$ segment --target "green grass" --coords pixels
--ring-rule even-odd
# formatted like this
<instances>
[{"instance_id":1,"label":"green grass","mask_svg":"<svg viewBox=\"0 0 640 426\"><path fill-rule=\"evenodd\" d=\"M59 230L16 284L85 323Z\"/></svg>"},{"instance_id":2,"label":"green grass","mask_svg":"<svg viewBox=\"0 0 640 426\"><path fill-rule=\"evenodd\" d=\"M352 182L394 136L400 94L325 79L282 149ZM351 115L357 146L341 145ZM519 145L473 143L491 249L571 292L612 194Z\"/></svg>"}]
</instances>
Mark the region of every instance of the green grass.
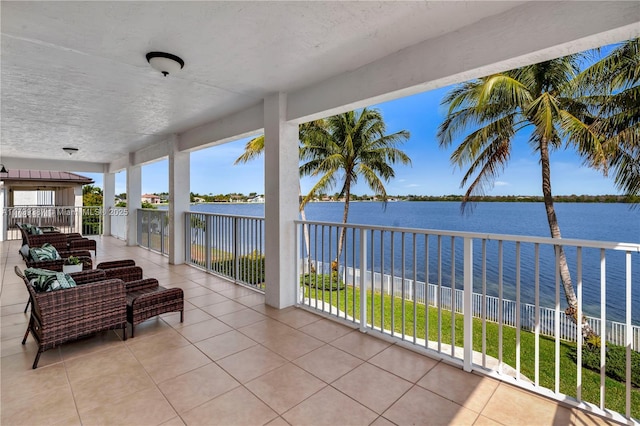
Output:
<instances>
[{"instance_id":1,"label":"green grass","mask_svg":"<svg viewBox=\"0 0 640 426\"><path fill-rule=\"evenodd\" d=\"M377 292L367 300L367 321L371 323L371 310L373 302L373 326L380 327L384 316L384 329L391 330L393 312L393 330L400 338L403 333L410 338L414 335L414 322L416 330L415 337L424 339L425 335L427 314L424 305L402 300L397 294L393 303L390 296ZM559 362L560 372L559 391L572 397L577 397L577 366L570 356L576 345L570 342L560 341L559 350ZM541 336L539 340L539 385L555 390L555 339ZM350 287L340 291L317 291L317 298L337 307L348 315L360 319L360 292ZM428 307L428 330L429 340L437 341L440 334L442 343L452 344L452 316L450 311L441 311L439 328L438 310L434 307ZM521 374L533 381L535 376L535 334L522 330L520 334L520 344ZM625 384L607 377L605 381L605 407L623 414L625 413ZM600 396L600 373L582 367L582 399L599 406ZM503 362L515 368L516 364L516 329L508 326L502 326L502 356ZM486 322L486 354L498 359L499 345L499 324ZM473 350L480 352L482 348L482 322L478 319L473 319ZM455 314L454 327L455 345L462 347L464 338L463 327L463 315ZM631 394L631 416L640 419L640 388L633 388ZM316 288L303 286L305 297L312 299L311 307L316 296ZM402 327L403 309L404 307L404 331Z\"/></svg>"}]
</instances>

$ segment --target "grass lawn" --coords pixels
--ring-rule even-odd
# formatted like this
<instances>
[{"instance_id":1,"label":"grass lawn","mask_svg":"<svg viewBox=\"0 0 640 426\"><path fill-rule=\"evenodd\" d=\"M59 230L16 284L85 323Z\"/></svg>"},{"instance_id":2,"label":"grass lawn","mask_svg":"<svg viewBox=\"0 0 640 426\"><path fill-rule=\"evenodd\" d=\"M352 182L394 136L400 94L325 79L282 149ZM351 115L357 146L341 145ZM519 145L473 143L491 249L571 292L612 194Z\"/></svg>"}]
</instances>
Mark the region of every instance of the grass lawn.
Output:
<instances>
[{"instance_id":1,"label":"grass lawn","mask_svg":"<svg viewBox=\"0 0 640 426\"><path fill-rule=\"evenodd\" d=\"M381 328L381 318L384 317L384 329L393 330L399 335L409 336L408 341L414 334L414 322L417 338L424 339L427 319L429 340L437 341L440 334L442 343L452 344L452 316L450 311L441 311L439 321L437 308L429 306L427 315L424 305L402 300L396 296L392 303L392 297L375 292L367 301L367 310L368 322L371 323L373 303L373 325ZM360 295L359 290L348 287L340 291L317 291L317 300L323 300L358 320L360 315ZM570 354L576 343L560 341L560 392L573 397L577 396L577 365L572 359ZM541 336L539 340L540 349L539 374L539 385L555 390L555 340ZM520 331L520 373L533 381L535 376L535 333ZM605 381L605 407L623 414L625 413L625 384L607 377ZM600 396L600 373L582 367L582 399L599 406ZM516 364L516 328L503 326L502 358L503 362L515 368ZM498 359L499 345L499 325L486 321L486 354ZM473 346L475 351L482 352L482 322L478 319L473 319ZM463 327L463 315L455 314L454 322L455 345L462 347L464 338ZM631 394L631 416L640 420L640 389L633 388ZM313 300L316 296L316 289L305 287L305 296ZM402 323L406 324L403 331Z\"/></svg>"}]
</instances>

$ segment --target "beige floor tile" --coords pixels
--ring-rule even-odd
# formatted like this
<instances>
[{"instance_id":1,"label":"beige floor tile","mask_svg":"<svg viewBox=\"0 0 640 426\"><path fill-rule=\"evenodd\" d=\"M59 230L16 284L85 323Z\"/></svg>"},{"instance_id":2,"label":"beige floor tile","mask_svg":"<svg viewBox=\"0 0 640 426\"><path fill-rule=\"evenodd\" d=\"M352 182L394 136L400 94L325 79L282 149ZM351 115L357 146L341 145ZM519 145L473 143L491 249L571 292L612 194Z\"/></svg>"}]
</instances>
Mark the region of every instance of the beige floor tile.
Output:
<instances>
[{"instance_id":1,"label":"beige floor tile","mask_svg":"<svg viewBox=\"0 0 640 426\"><path fill-rule=\"evenodd\" d=\"M23 313L26 300L24 303L12 304L2 305L0 308L0 315L3 317L7 315L15 314L19 313ZM25 314L23 315L28 315L28 312Z\"/></svg>"},{"instance_id":2,"label":"beige floor tile","mask_svg":"<svg viewBox=\"0 0 640 426\"><path fill-rule=\"evenodd\" d=\"M104 374L98 374L94 376L75 381L72 386L77 408L81 414L97 407L112 404L119 400L124 396L131 395L134 399L137 393L143 390L154 386L154 383L144 369L140 366L124 368L119 372Z\"/></svg>"},{"instance_id":3,"label":"beige floor tile","mask_svg":"<svg viewBox=\"0 0 640 426\"><path fill-rule=\"evenodd\" d=\"M183 413L239 386L238 382L221 368L215 364L211 363L199 368L164 382L159 385L160 389L171 404L178 413Z\"/></svg>"},{"instance_id":4,"label":"beige floor tile","mask_svg":"<svg viewBox=\"0 0 640 426\"><path fill-rule=\"evenodd\" d=\"M283 309L279 309L266 305L256 305L251 308L271 318L276 319L281 316L289 312L297 309L296 307L292 306Z\"/></svg>"},{"instance_id":5,"label":"beige floor tile","mask_svg":"<svg viewBox=\"0 0 640 426\"><path fill-rule=\"evenodd\" d=\"M331 387L327 386L281 416L292 425L312 425L323 426L348 425L352 426L365 425L371 424L378 416L376 413L363 406L357 402Z\"/></svg>"},{"instance_id":6,"label":"beige floor tile","mask_svg":"<svg viewBox=\"0 0 640 426\"><path fill-rule=\"evenodd\" d=\"M139 367L139 362L126 347L124 345L77 357L65 362L68 376L72 386L75 382L100 375L118 374L124 368L134 368Z\"/></svg>"},{"instance_id":7,"label":"beige floor tile","mask_svg":"<svg viewBox=\"0 0 640 426\"><path fill-rule=\"evenodd\" d=\"M77 414L76 408L71 390L68 384L51 389L45 392L41 392L31 395L27 398L16 399L9 404L4 402L4 391L3 394L2 409L0 415L0 424L5 425L22 425L29 426L53 424L68 419ZM37 401L37 407L34 405Z\"/></svg>"},{"instance_id":8,"label":"beige floor tile","mask_svg":"<svg viewBox=\"0 0 640 426\"><path fill-rule=\"evenodd\" d=\"M579 409L572 409L572 418L571 425L590 426L611 426L619 424L611 419L598 416Z\"/></svg>"},{"instance_id":9,"label":"beige floor tile","mask_svg":"<svg viewBox=\"0 0 640 426\"><path fill-rule=\"evenodd\" d=\"M302 309L294 309L279 316L278 320L294 328L299 328L312 323L318 321L322 318L315 314L309 312Z\"/></svg>"},{"instance_id":10,"label":"beige floor tile","mask_svg":"<svg viewBox=\"0 0 640 426\"><path fill-rule=\"evenodd\" d=\"M145 321L135 326L135 338L141 337L145 337L171 330L171 326L158 316L156 316ZM128 336L131 337L131 328L129 323L127 328ZM185 312L185 318L187 315ZM120 333L117 330L116 333Z\"/></svg>"},{"instance_id":11,"label":"beige floor tile","mask_svg":"<svg viewBox=\"0 0 640 426\"><path fill-rule=\"evenodd\" d=\"M539 424L569 424L572 418L572 414L571 410L551 401L533 394L516 388L501 382L481 414L491 419L505 424L516 425L523 425L530 424L533 418Z\"/></svg>"},{"instance_id":12,"label":"beige floor tile","mask_svg":"<svg viewBox=\"0 0 640 426\"><path fill-rule=\"evenodd\" d=\"M246 309L232 312L227 314L221 315L217 317L220 321L222 321L228 325L235 328L240 328L266 319L266 317L262 314L249 308Z\"/></svg>"},{"instance_id":13,"label":"beige floor tile","mask_svg":"<svg viewBox=\"0 0 640 426\"><path fill-rule=\"evenodd\" d=\"M282 417L278 417L276 418L265 425L266 426L290 426Z\"/></svg>"},{"instance_id":14,"label":"beige floor tile","mask_svg":"<svg viewBox=\"0 0 640 426\"><path fill-rule=\"evenodd\" d=\"M395 424L390 421L382 416L380 416L370 425L373 426L394 426Z\"/></svg>"},{"instance_id":15,"label":"beige floor tile","mask_svg":"<svg viewBox=\"0 0 640 426\"><path fill-rule=\"evenodd\" d=\"M136 358L141 359L153 357L162 352L190 345L190 342L175 330L171 330L165 332L149 336L145 336L128 339L125 344L133 353Z\"/></svg>"},{"instance_id":16,"label":"beige floor tile","mask_svg":"<svg viewBox=\"0 0 640 426\"><path fill-rule=\"evenodd\" d=\"M324 381L330 383L362 364L362 360L336 348L329 345L325 345L293 361L297 365Z\"/></svg>"},{"instance_id":17,"label":"beige floor tile","mask_svg":"<svg viewBox=\"0 0 640 426\"><path fill-rule=\"evenodd\" d=\"M258 344L258 343L249 338L243 334L235 330L233 330L228 332L199 342L194 344L211 359L215 361L241 351Z\"/></svg>"},{"instance_id":18,"label":"beige floor tile","mask_svg":"<svg viewBox=\"0 0 640 426\"><path fill-rule=\"evenodd\" d=\"M178 329L179 332L186 338L193 343L198 342L217 335L225 333L232 330L232 328L217 319L214 318L201 322Z\"/></svg>"},{"instance_id":19,"label":"beige floor tile","mask_svg":"<svg viewBox=\"0 0 640 426\"><path fill-rule=\"evenodd\" d=\"M122 337L112 330L110 330L94 334L91 336L61 345L60 349L62 356L65 361L68 361L76 357L83 356L114 348L122 347L124 343L123 342Z\"/></svg>"},{"instance_id":20,"label":"beige floor tile","mask_svg":"<svg viewBox=\"0 0 640 426\"><path fill-rule=\"evenodd\" d=\"M192 305L192 309L187 310L185 305L185 311L183 317L183 322L180 322L180 313L178 312L173 313L161 316L165 322L171 326L176 329L181 329L188 326L210 320L214 318L211 315L203 310Z\"/></svg>"},{"instance_id":21,"label":"beige floor tile","mask_svg":"<svg viewBox=\"0 0 640 426\"><path fill-rule=\"evenodd\" d=\"M391 344L381 340L367 335L356 330L346 335L331 342L332 345L366 361L391 345Z\"/></svg>"},{"instance_id":22,"label":"beige floor tile","mask_svg":"<svg viewBox=\"0 0 640 426\"><path fill-rule=\"evenodd\" d=\"M473 425L476 426L501 426L502 424L498 422L481 415L476 419L476 420Z\"/></svg>"},{"instance_id":23,"label":"beige floor tile","mask_svg":"<svg viewBox=\"0 0 640 426\"><path fill-rule=\"evenodd\" d=\"M472 425L478 416L478 414L422 388L414 386L384 413L383 416L398 425L411 424L419 424L417 423L432 425Z\"/></svg>"},{"instance_id":24,"label":"beige floor tile","mask_svg":"<svg viewBox=\"0 0 640 426\"><path fill-rule=\"evenodd\" d=\"M325 319L321 319L299 328L299 330L316 338L325 342L330 342L347 334L353 331L354 329L343 325L336 322Z\"/></svg>"},{"instance_id":25,"label":"beige floor tile","mask_svg":"<svg viewBox=\"0 0 640 426\"><path fill-rule=\"evenodd\" d=\"M255 293L253 294L241 297L235 299L235 301L246 306L250 307L258 305L264 305L265 301L265 297L263 294Z\"/></svg>"},{"instance_id":26,"label":"beige floor tile","mask_svg":"<svg viewBox=\"0 0 640 426\"><path fill-rule=\"evenodd\" d=\"M183 414L182 417L187 425L209 425L213 426L217 425L226 426L232 425L237 426L252 426L265 424L277 417L277 413L243 387L239 387L206 403Z\"/></svg>"},{"instance_id":27,"label":"beige floor tile","mask_svg":"<svg viewBox=\"0 0 640 426\"><path fill-rule=\"evenodd\" d=\"M189 300L196 297L214 293L212 292L214 291L205 287L199 286L200 287L195 287L184 289L184 296L185 300Z\"/></svg>"},{"instance_id":28,"label":"beige floor tile","mask_svg":"<svg viewBox=\"0 0 640 426\"><path fill-rule=\"evenodd\" d=\"M241 286L237 286L224 290L219 290L221 291L216 290L220 294L230 299L237 299L242 297L251 295L255 293L253 290L248 289Z\"/></svg>"},{"instance_id":29,"label":"beige floor tile","mask_svg":"<svg viewBox=\"0 0 640 426\"><path fill-rule=\"evenodd\" d=\"M209 358L193 346L186 346L168 351L164 351L156 356L140 360L141 363L157 384L203 366L212 362Z\"/></svg>"},{"instance_id":30,"label":"beige floor tile","mask_svg":"<svg viewBox=\"0 0 640 426\"><path fill-rule=\"evenodd\" d=\"M82 426L82 424L78 413L75 413L67 418L66 418L51 424L51 426Z\"/></svg>"},{"instance_id":31,"label":"beige floor tile","mask_svg":"<svg viewBox=\"0 0 640 426\"><path fill-rule=\"evenodd\" d=\"M323 342L297 330L292 330L290 332L272 337L262 342L262 345L284 357L290 360L296 359L324 345Z\"/></svg>"},{"instance_id":32,"label":"beige floor tile","mask_svg":"<svg viewBox=\"0 0 640 426\"><path fill-rule=\"evenodd\" d=\"M467 373L457 367L451 366L441 362L428 372L417 384L465 407L479 413L482 411L498 386L499 382L493 379L473 374Z\"/></svg>"},{"instance_id":33,"label":"beige floor tile","mask_svg":"<svg viewBox=\"0 0 640 426\"><path fill-rule=\"evenodd\" d=\"M175 417L163 423L159 426L185 426L185 424L180 417Z\"/></svg>"},{"instance_id":34,"label":"beige floor tile","mask_svg":"<svg viewBox=\"0 0 640 426\"><path fill-rule=\"evenodd\" d=\"M2 393L2 404L12 404L15 400L30 399L34 395L40 393L53 391L55 389L69 387L66 371L62 362L45 367L40 367L35 370L30 369L19 374L8 375L4 375L5 371L2 371L2 379L0 382Z\"/></svg>"},{"instance_id":35,"label":"beige floor tile","mask_svg":"<svg viewBox=\"0 0 640 426\"><path fill-rule=\"evenodd\" d=\"M81 418L83 426L99 425L159 425L177 416L177 414L161 393L155 386L139 392L132 396L123 397L112 404L101 406L87 412L81 413Z\"/></svg>"},{"instance_id":36,"label":"beige floor tile","mask_svg":"<svg viewBox=\"0 0 640 426\"><path fill-rule=\"evenodd\" d=\"M286 334L296 330L276 320L269 318L267 318L262 321L257 322L245 327L238 328L238 330L252 339L260 343L261 343L277 336Z\"/></svg>"},{"instance_id":37,"label":"beige floor tile","mask_svg":"<svg viewBox=\"0 0 640 426\"><path fill-rule=\"evenodd\" d=\"M438 361L428 357L395 345L392 345L370 359L368 362L377 366L401 377L409 381L414 383L422 377L422 376L437 365Z\"/></svg>"},{"instance_id":38,"label":"beige floor tile","mask_svg":"<svg viewBox=\"0 0 640 426\"><path fill-rule=\"evenodd\" d=\"M198 307L202 307L212 305L218 303L224 302L229 300L229 299L217 293L213 292L213 293L206 294L201 296L193 297L189 298L189 302L194 305Z\"/></svg>"},{"instance_id":39,"label":"beige floor tile","mask_svg":"<svg viewBox=\"0 0 640 426\"><path fill-rule=\"evenodd\" d=\"M208 306L203 307L202 310L215 317L238 311L243 310L247 308L247 306L232 300L228 300L223 302Z\"/></svg>"},{"instance_id":40,"label":"beige floor tile","mask_svg":"<svg viewBox=\"0 0 640 426\"><path fill-rule=\"evenodd\" d=\"M23 351L9 355L0 358L0 368L3 380L7 377L25 372L31 370L38 348L38 347L31 335L26 344ZM62 362L59 347L48 350L42 353L39 360L38 368L49 366Z\"/></svg>"},{"instance_id":41,"label":"beige floor tile","mask_svg":"<svg viewBox=\"0 0 640 426\"><path fill-rule=\"evenodd\" d=\"M316 378L302 369L290 363L284 365L249 382L245 385L249 390L267 404L272 409L281 414L326 386L326 383Z\"/></svg>"},{"instance_id":42,"label":"beige floor tile","mask_svg":"<svg viewBox=\"0 0 640 426\"><path fill-rule=\"evenodd\" d=\"M332 383L332 386L351 397L370 409L381 414L404 394L408 390L412 387L411 383L373 365L364 363L351 371Z\"/></svg>"},{"instance_id":43,"label":"beige floor tile","mask_svg":"<svg viewBox=\"0 0 640 426\"><path fill-rule=\"evenodd\" d=\"M245 350L217 361L218 364L241 383L245 383L270 371L286 363L287 360L275 353L260 345L257 345Z\"/></svg>"}]
</instances>

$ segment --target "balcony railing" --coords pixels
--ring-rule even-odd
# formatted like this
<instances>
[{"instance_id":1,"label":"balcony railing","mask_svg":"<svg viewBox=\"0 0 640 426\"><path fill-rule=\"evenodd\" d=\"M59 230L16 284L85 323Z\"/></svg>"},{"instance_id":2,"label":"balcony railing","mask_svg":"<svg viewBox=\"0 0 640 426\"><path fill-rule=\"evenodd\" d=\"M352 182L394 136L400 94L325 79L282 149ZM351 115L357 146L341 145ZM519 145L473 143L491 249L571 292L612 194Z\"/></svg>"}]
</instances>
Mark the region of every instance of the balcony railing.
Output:
<instances>
[{"instance_id":1,"label":"balcony railing","mask_svg":"<svg viewBox=\"0 0 640 426\"><path fill-rule=\"evenodd\" d=\"M186 262L205 269L210 272L230 279L239 284L250 286L264 292L264 218L190 212L186 214Z\"/></svg>"},{"instance_id":2,"label":"balcony railing","mask_svg":"<svg viewBox=\"0 0 640 426\"><path fill-rule=\"evenodd\" d=\"M638 354L640 315L640 244L633 244L455 232L297 221L297 236L299 247L300 305L358 325L362 331L374 333L460 364L467 371L478 370L551 397L573 400L575 405L627 422L640 418L640 402ZM577 322L581 324L584 314L597 335L604 336L601 343L596 336L586 341L566 314L559 260L559 242L566 253L578 299ZM618 377L610 378L615 363ZM590 364L591 368L577 366Z\"/></svg>"},{"instance_id":3,"label":"balcony railing","mask_svg":"<svg viewBox=\"0 0 640 426\"><path fill-rule=\"evenodd\" d=\"M137 209L137 244L142 247L167 255L169 254L169 222L168 211L164 210L148 209Z\"/></svg>"},{"instance_id":4,"label":"balcony railing","mask_svg":"<svg viewBox=\"0 0 640 426\"><path fill-rule=\"evenodd\" d=\"M103 209L99 206L86 206L82 207L68 206L17 206L4 208L5 228L7 232L7 239L21 239L21 234L16 224L23 223L27 223L35 225L39 227L54 227L65 233L74 232L78 232L84 235L101 235L103 230Z\"/></svg>"}]
</instances>

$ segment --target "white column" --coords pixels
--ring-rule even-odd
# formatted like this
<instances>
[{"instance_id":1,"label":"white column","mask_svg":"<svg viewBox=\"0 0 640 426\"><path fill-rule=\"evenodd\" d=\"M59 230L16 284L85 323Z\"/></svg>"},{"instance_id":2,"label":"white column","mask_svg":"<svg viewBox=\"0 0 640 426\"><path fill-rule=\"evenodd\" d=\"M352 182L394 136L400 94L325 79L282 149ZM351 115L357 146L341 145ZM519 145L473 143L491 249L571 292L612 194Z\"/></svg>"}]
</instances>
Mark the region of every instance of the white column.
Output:
<instances>
[{"instance_id":1,"label":"white column","mask_svg":"<svg viewBox=\"0 0 640 426\"><path fill-rule=\"evenodd\" d=\"M3 182L0 182L0 228L1 226L0 233L0 241L6 241L8 236L7 233L8 218L7 218L5 213L5 209L8 205L8 196L7 189Z\"/></svg>"},{"instance_id":2,"label":"white column","mask_svg":"<svg viewBox=\"0 0 640 426\"><path fill-rule=\"evenodd\" d=\"M103 176L104 187L103 190L103 214L102 218L103 222L103 235L110 236L111 234L111 227L112 219L111 212L114 207L115 195L115 173L104 173Z\"/></svg>"},{"instance_id":3,"label":"white column","mask_svg":"<svg viewBox=\"0 0 640 426\"><path fill-rule=\"evenodd\" d=\"M185 224L184 213L188 211L190 207L190 156L189 152L182 152L178 150L178 139L175 134L169 141L169 223L169 264L182 264L185 260Z\"/></svg>"},{"instance_id":4,"label":"white column","mask_svg":"<svg viewBox=\"0 0 640 426\"><path fill-rule=\"evenodd\" d=\"M73 232L82 233L82 229L83 209L82 210L83 202L83 190L81 185L73 187L74 193L74 201L75 219L76 217L75 224L75 228Z\"/></svg>"},{"instance_id":5,"label":"white column","mask_svg":"<svg viewBox=\"0 0 640 426\"><path fill-rule=\"evenodd\" d=\"M296 273L297 254L295 248L295 227L293 221L299 218L298 189L299 185L298 125L286 121L286 95L281 93L268 96L264 101L265 161L265 273L266 282L265 299L268 305L278 308L284 308L295 304L297 280Z\"/></svg>"},{"instance_id":6,"label":"white column","mask_svg":"<svg viewBox=\"0 0 640 426\"><path fill-rule=\"evenodd\" d=\"M138 232L137 227L137 209L141 208L141 197L142 193L141 188L141 183L142 177L141 170L141 166L137 165L131 165L127 167L126 179L127 195L127 203L128 215L126 221L126 241L128 246L133 246L137 245L137 236Z\"/></svg>"}]
</instances>

